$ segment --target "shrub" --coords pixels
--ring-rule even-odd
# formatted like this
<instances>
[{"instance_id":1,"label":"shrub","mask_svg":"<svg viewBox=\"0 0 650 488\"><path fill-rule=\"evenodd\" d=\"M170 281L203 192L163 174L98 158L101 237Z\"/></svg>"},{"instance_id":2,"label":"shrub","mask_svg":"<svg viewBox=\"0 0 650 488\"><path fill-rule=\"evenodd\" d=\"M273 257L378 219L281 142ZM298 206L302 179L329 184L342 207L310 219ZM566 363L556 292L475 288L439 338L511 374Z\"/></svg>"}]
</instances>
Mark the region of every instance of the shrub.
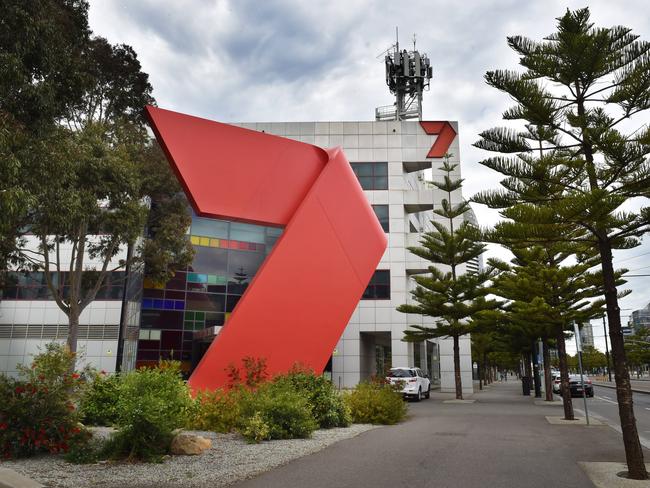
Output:
<instances>
[{"instance_id":1,"label":"shrub","mask_svg":"<svg viewBox=\"0 0 650 488\"><path fill-rule=\"evenodd\" d=\"M163 454L168 452L174 430L185 425L193 404L187 386L180 376L180 367L166 365L166 368L140 369L122 376L117 411L116 424L119 431L109 439L106 448L112 458L125 458L129 460L160 461Z\"/></svg>"},{"instance_id":2,"label":"shrub","mask_svg":"<svg viewBox=\"0 0 650 488\"><path fill-rule=\"evenodd\" d=\"M400 422L406 415L407 411L407 407L402 398L402 395L389 385L381 382L363 382L358 384L354 390L344 396L344 400L350 409L353 422L358 423L385 424L391 425Z\"/></svg>"},{"instance_id":3,"label":"shrub","mask_svg":"<svg viewBox=\"0 0 650 488\"><path fill-rule=\"evenodd\" d=\"M101 455L103 448L103 443L98 440L93 439L91 432L85 429L81 429L69 439L69 448L67 452L64 456L65 460L71 463L78 464L86 464L95 463L101 459Z\"/></svg>"},{"instance_id":4,"label":"shrub","mask_svg":"<svg viewBox=\"0 0 650 488\"><path fill-rule=\"evenodd\" d=\"M233 363L229 364L226 369L229 380L228 383L228 389L244 386L250 388L254 388L263 383L268 379L267 367L265 358L255 358L248 356L243 358L242 363L244 370L244 378L242 378L242 374L239 367L238 367Z\"/></svg>"},{"instance_id":5,"label":"shrub","mask_svg":"<svg viewBox=\"0 0 650 488\"><path fill-rule=\"evenodd\" d=\"M226 391L220 390L211 392L207 391L199 392L196 398L196 411L190 423L191 428L199 430L206 430L224 433L230 432L236 429L240 418L242 397L251 393L243 389L239 388Z\"/></svg>"},{"instance_id":6,"label":"shrub","mask_svg":"<svg viewBox=\"0 0 650 488\"><path fill-rule=\"evenodd\" d=\"M246 397L240 402L241 410L240 424L238 429L241 433L245 431L251 419L256 415L269 427L268 439L277 439L307 438L318 426L312 415L311 408L306 399L292 388L280 383L268 383L259 388L255 393Z\"/></svg>"},{"instance_id":7,"label":"shrub","mask_svg":"<svg viewBox=\"0 0 650 488\"><path fill-rule=\"evenodd\" d=\"M0 453L4 458L29 456L39 452L68 452L70 438L79 431L74 403L81 384L80 375L76 373L71 373L76 356L69 352L65 346L57 343L46 344L45 351L35 356L31 368L19 367L20 378L16 379L0 376Z\"/></svg>"},{"instance_id":8,"label":"shrub","mask_svg":"<svg viewBox=\"0 0 650 488\"><path fill-rule=\"evenodd\" d=\"M264 440L270 439L270 429L268 425L264 420L259 412L256 412L255 414L244 421L241 427L241 434L246 440L252 443L258 443Z\"/></svg>"},{"instance_id":9,"label":"shrub","mask_svg":"<svg viewBox=\"0 0 650 488\"><path fill-rule=\"evenodd\" d=\"M82 422L87 425L91 425L112 426L117 420L117 405L120 394L120 384L121 378L118 374L108 375L102 372L91 375L80 399L79 407L79 411Z\"/></svg>"},{"instance_id":10,"label":"shrub","mask_svg":"<svg viewBox=\"0 0 650 488\"><path fill-rule=\"evenodd\" d=\"M275 379L275 383L288 385L306 399L311 408L314 419L321 428L344 427L349 426L351 421L350 413L349 409L339 394L334 387L331 381L321 375L316 375L311 371L295 367L286 375L280 376Z\"/></svg>"}]
</instances>

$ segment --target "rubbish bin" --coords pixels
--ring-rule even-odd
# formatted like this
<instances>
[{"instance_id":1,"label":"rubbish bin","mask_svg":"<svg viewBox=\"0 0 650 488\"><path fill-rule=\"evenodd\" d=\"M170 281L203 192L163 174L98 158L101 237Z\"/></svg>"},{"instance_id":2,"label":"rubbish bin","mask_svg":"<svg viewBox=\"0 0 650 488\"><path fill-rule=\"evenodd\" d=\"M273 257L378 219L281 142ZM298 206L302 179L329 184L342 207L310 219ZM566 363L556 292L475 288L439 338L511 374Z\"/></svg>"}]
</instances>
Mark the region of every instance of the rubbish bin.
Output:
<instances>
[{"instance_id":1,"label":"rubbish bin","mask_svg":"<svg viewBox=\"0 0 650 488\"><path fill-rule=\"evenodd\" d=\"M523 395L526 396L530 396L531 388L531 378L527 376L522 376L522 385Z\"/></svg>"}]
</instances>

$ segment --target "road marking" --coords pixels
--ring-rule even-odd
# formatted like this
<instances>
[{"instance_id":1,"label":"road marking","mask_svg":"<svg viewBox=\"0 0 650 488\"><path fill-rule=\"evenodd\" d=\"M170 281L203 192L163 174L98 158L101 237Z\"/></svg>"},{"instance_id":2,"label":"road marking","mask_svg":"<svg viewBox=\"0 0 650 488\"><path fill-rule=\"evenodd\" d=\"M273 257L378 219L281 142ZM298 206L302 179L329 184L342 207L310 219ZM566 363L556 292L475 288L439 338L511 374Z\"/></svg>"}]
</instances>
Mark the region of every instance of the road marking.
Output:
<instances>
[{"instance_id":1,"label":"road marking","mask_svg":"<svg viewBox=\"0 0 650 488\"><path fill-rule=\"evenodd\" d=\"M611 400L606 397L602 397L598 396L595 398L597 398L606 402L614 404L617 404L617 402Z\"/></svg>"},{"instance_id":2,"label":"road marking","mask_svg":"<svg viewBox=\"0 0 650 488\"><path fill-rule=\"evenodd\" d=\"M650 408L646 407L645 408L645 409L650 411Z\"/></svg>"}]
</instances>

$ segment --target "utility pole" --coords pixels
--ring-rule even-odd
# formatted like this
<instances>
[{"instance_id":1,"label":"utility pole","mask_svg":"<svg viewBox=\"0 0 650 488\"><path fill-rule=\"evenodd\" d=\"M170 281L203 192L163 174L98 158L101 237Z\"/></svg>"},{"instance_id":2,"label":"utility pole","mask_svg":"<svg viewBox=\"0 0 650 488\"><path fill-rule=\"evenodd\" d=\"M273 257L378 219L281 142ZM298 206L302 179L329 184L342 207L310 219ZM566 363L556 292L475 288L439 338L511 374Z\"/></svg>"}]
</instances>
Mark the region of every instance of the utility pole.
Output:
<instances>
[{"instance_id":1,"label":"utility pole","mask_svg":"<svg viewBox=\"0 0 650 488\"><path fill-rule=\"evenodd\" d=\"M604 314L603 316L604 338L605 338L606 354L607 368L608 378L611 383L612 380L610 362L610 357L608 343L608 336L606 324L606 318Z\"/></svg>"},{"instance_id":2,"label":"utility pole","mask_svg":"<svg viewBox=\"0 0 650 488\"><path fill-rule=\"evenodd\" d=\"M586 392L584 384L584 375L582 361L582 346L580 334L580 330L578 324L574 322L574 327L576 346L578 359L579 371L581 382L582 393L584 404L586 423L588 425L590 425L589 415L588 410L586 396Z\"/></svg>"}]
</instances>

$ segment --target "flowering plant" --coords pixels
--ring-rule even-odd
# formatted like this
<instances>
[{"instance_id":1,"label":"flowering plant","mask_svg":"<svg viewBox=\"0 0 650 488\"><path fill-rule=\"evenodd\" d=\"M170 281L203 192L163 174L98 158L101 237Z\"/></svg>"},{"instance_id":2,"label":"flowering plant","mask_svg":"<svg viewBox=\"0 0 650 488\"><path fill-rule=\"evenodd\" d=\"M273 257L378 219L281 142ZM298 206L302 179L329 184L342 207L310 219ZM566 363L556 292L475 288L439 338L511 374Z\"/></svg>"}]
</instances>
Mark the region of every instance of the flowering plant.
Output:
<instances>
[{"instance_id":1,"label":"flowering plant","mask_svg":"<svg viewBox=\"0 0 650 488\"><path fill-rule=\"evenodd\" d=\"M48 452L52 453L67 452L70 444L70 439L80 432L74 403L82 381L79 374L72 372L75 357L63 345L52 343L47 345L45 351L35 356L31 368L20 367L20 378L16 379L0 376L0 440L0 456L5 458L29 456L38 452Z\"/></svg>"}]
</instances>

